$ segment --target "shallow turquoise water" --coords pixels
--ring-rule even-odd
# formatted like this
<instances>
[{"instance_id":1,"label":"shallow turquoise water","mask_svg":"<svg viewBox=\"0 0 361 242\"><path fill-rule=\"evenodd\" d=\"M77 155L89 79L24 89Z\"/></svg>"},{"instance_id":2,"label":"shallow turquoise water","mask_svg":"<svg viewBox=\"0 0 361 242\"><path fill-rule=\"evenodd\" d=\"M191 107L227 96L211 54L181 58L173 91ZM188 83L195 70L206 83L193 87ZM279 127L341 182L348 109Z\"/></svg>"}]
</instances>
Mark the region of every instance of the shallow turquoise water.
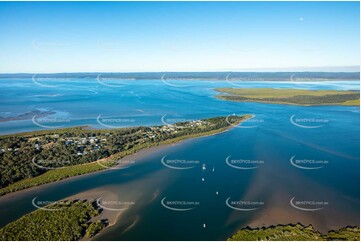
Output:
<instances>
[{"instance_id":1,"label":"shallow turquoise water","mask_svg":"<svg viewBox=\"0 0 361 242\"><path fill-rule=\"evenodd\" d=\"M204 118L219 115L228 115L233 112L252 113L267 115L267 111L271 106L266 106L262 104L244 103L234 103L221 101L214 98L216 92L212 88L221 87L263 87L286 88L321 89L354 90L359 88L359 81L295 83L291 82L235 82L219 81L215 82L207 81L164 81L158 80L140 81L122 80L118 81L89 79L62 79L50 80L34 79L0 79L0 117L12 117L37 110L42 111L51 111L55 113L44 120L38 114L35 118L39 124L50 128L55 127L63 127L81 125L91 125L98 128L105 128L97 123L97 117L108 118L117 118L130 119L110 125L117 127L140 125L162 124L161 117L166 115L167 119L187 119ZM30 117L25 120L18 120L0 123L0 133L12 133L44 129L44 128L33 123ZM271 112L285 108L278 106L272 106ZM356 108L344 108L348 110L358 112ZM324 110L330 110L327 106Z\"/></svg>"},{"instance_id":2,"label":"shallow turquoise water","mask_svg":"<svg viewBox=\"0 0 361 242\"><path fill-rule=\"evenodd\" d=\"M221 240L226 238L238 228L247 225L271 211L273 207L283 208L290 217L303 223L312 222L320 231L343 225L359 225L359 180L360 176L359 145L359 107L326 106L305 107L285 105L229 102L215 99L214 87L264 87L351 90L359 89L359 81L310 83L274 82L249 82L169 81L165 83L160 80L144 81L113 81L105 80L101 83L88 79L68 80L41 80L41 86L30 80L0 80L0 116L10 116L37 110L52 110L57 113L52 116L57 123L37 121L44 125L70 126L87 124L100 128L106 128L97 122L98 116L114 118L121 122L109 122L105 125L120 126L151 125L186 120L233 114L254 114L255 118L227 132L212 136L187 141L179 145L166 148L136 160L135 165L123 170L112 170L49 186L45 189L38 189L34 193L21 195L9 200L0 200L1 226L34 209L31 202L35 196L53 201L95 188L112 192L135 202L134 206L125 213L118 223L105 231L98 239L139 240ZM43 129L29 119L0 123L0 133L6 133ZM329 202L320 210L311 212L295 209L289 203L293 197L300 200ZM196 160L200 162L193 168L183 170L169 169L160 162L165 155L167 159ZM175 211L163 207L161 201L193 201L199 204L186 207L193 209L186 211ZM290 161L292 157L305 160L327 161L318 169L304 169L293 166ZM263 161L254 169L237 169L228 165L226 161L228 157L237 160ZM258 208L251 211L235 210L226 205L227 198L231 200L261 202L256 206L237 206L241 208ZM276 223L285 221L281 217L273 219ZM302 164L307 168L317 167L311 164ZM313 209L314 205L299 205ZM202 171L202 164L206 164L206 169ZM183 207L172 204L178 209ZM131 224L131 228L123 232Z\"/></svg>"}]
</instances>

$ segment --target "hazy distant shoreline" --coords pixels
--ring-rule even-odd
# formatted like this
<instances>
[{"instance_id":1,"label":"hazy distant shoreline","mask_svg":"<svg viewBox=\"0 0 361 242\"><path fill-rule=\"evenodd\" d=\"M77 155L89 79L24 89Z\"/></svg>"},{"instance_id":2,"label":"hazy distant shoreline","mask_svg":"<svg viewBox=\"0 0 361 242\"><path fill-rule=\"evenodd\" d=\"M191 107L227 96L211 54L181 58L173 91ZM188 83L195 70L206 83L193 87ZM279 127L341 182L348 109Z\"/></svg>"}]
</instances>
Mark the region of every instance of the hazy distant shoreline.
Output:
<instances>
[{"instance_id":1,"label":"hazy distant shoreline","mask_svg":"<svg viewBox=\"0 0 361 242\"><path fill-rule=\"evenodd\" d=\"M296 82L300 81L304 82L311 81L331 81L356 80L360 80L360 72L130 72L126 73L108 72L85 72L79 73L32 73L0 74L0 79L26 78L84 78L98 78L105 79L109 78L127 80L152 80L156 79L173 80L209 80L218 81L216 80L225 81L223 80L232 81L289 81Z\"/></svg>"}]
</instances>

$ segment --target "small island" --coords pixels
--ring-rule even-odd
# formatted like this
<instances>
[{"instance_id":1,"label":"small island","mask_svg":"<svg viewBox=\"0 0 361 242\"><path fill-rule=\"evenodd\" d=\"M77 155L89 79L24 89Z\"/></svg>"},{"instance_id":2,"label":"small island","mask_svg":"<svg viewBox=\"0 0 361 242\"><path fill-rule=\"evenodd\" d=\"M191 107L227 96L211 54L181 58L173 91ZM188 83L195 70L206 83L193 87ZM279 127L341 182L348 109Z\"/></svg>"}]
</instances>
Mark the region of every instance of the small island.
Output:
<instances>
[{"instance_id":1,"label":"small island","mask_svg":"<svg viewBox=\"0 0 361 242\"><path fill-rule=\"evenodd\" d=\"M360 91L349 91L327 90L315 90L293 89L256 88L216 88L215 90L221 93L215 97L224 100L242 102L258 102L263 103L284 104L306 106L329 105L356 106L360 106Z\"/></svg>"},{"instance_id":2,"label":"small island","mask_svg":"<svg viewBox=\"0 0 361 242\"><path fill-rule=\"evenodd\" d=\"M92 130L80 127L38 131L11 135L0 136L0 196L13 192L83 174L107 169L112 166L122 165L119 160L140 150L157 146L172 144L182 140L215 134L226 130L252 117L251 115L233 116L211 118L151 127L136 127L102 130Z\"/></svg>"},{"instance_id":3,"label":"small island","mask_svg":"<svg viewBox=\"0 0 361 242\"><path fill-rule=\"evenodd\" d=\"M0 241L35 241L44 240L53 241L57 240L64 241L73 241L83 239L87 240L91 238L108 225L106 220L97 219L102 212L95 201L75 201L60 201L46 206L45 209L38 209L24 216L0 229ZM53 210L50 213L49 210Z\"/></svg>"},{"instance_id":4,"label":"small island","mask_svg":"<svg viewBox=\"0 0 361 242\"><path fill-rule=\"evenodd\" d=\"M348 226L337 230L331 230L326 234L322 234L314 229L312 225L305 226L299 223L297 224L293 224L270 226L269 227L253 228L247 227L240 230L235 234L227 239L230 241L259 241L263 240L270 241L330 241L334 240L353 241L360 241L360 227L352 227Z\"/></svg>"}]
</instances>

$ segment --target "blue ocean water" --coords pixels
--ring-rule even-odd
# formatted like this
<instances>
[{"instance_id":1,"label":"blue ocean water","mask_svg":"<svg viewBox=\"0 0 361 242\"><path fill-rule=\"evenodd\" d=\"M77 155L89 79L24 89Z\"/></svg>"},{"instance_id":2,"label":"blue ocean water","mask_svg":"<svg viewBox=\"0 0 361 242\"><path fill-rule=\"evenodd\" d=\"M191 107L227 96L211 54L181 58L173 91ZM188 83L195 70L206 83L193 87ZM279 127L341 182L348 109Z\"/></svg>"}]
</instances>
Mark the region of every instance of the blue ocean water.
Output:
<instances>
[{"instance_id":1,"label":"blue ocean water","mask_svg":"<svg viewBox=\"0 0 361 242\"><path fill-rule=\"evenodd\" d=\"M234 87L257 88L262 87L285 88L320 89L354 90L359 89L359 81L307 82L300 83L290 82L252 82L200 81L171 81L151 80L145 81L123 80L100 80L83 78L85 79L4 79L0 80L0 117L14 117L29 112L31 117L24 120L14 120L0 123L0 133L4 134L44 129L41 125L50 128L83 125L90 125L97 128L104 128L97 122L97 118L117 118L130 119L108 125L116 127L162 124L161 119L165 114L167 119L193 119L210 117L218 115L228 115L235 112L264 114L270 107L262 104L244 103L235 103L220 101L213 97L218 93L212 89L219 87ZM30 113L35 111L50 111L54 113L46 118ZM282 106L272 105L272 112L282 108ZM352 112L358 112L358 108L343 108ZM38 121L36 126L32 121L33 116ZM321 109L329 110L333 107L325 107ZM318 108L310 108L314 110Z\"/></svg>"},{"instance_id":2,"label":"blue ocean water","mask_svg":"<svg viewBox=\"0 0 361 242\"><path fill-rule=\"evenodd\" d=\"M135 166L122 170L111 170L53 185L10 199L0 199L1 226L34 209L31 202L36 196L52 200L57 200L92 189L100 189L134 201L136 205L125 212L114 226L109 227L96 239L119 240L224 240L242 226L297 222L310 223L322 231L348 225L359 225L360 133L359 107L330 106L315 106L311 107L271 104L229 102L213 98L218 93L212 89L219 87L260 87L344 90L359 90L359 81L307 82L253 82L148 80L144 81L122 80L68 79L47 80L13 79L0 81L0 117L11 117L30 112L26 120L0 122L0 132L4 134L58 127L89 125L99 128L162 124L195 119L236 114L254 114L254 118L231 130L217 135L190 140L152 153L136 160ZM181 170L168 168L160 162L165 158L199 162L193 168ZM188 211L176 211L163 206L165 201L175 208L185 208L179 201L193 202ZM43 118L39 112L53 111L51 115ZM240 169L230 166L230 162L237 167L252 169Z\"/></svg>"}]
</instances>

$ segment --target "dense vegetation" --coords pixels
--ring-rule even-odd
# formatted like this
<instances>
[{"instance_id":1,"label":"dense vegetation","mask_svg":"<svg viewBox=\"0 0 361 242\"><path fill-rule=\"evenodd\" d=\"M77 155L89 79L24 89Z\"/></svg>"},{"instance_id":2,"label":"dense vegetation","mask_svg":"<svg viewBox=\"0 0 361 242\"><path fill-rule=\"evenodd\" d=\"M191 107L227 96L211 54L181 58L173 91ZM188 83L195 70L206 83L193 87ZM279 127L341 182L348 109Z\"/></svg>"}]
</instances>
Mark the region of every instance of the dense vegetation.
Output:
<instances>
[{"instance_id":1,"label":"dense vegetation","mask_svg":"<svg viewBox=\"0 0 361 242\"><path fill-rule=\"evenodd\" d=\"M61 180L66 178L84 174L97 171L103 170L107 167L111 167L117 164L115 162L107 161L101 161L102 166L98 163L94 162L87 164L78 165L74 166L66 167L62 169L50 170L38 176L31 178L27 178L11 184L5 187L0 189L0 196L9 193L40 185Z\"/></svg>"},{"instance_id":2,"label":"dense vegetation","mask_svg":"<svg viewBox=\"0 0 361 242\"><path fill-rule=\"evenodd\" d=\"M15 135L8 135L0 137L0 147L2 151L0 154L0 195L51 182L74 176L104 169L117 164L117 160L134 153L144 148L176 142L184 139L206 135L219 132L227 128L232 124L237 124L250 116L232 116L228 118L223 117L211 118L203 120L179 123L169 126L141 127L115 129L111 130L86 130L82 128L73 128L45 131L39 131L26 133ZM99 160L105 166L99 165Z\"/></svg>"},{"instance_id":3,"label":"dense vegetation","mask_svg":"<svg viewBox=\"0 0 361 242\"><path fill-rule=\"evenodd\" d=\"M360 228L356 227L346 227L338 230L334 230L330 231L326 234L322 234L314 229L311 225L305 226L301 224L289 224L287 225L280 225L267 227L257 228L251 228L247 227L238 231L238 232L229 238L228 240L237 241L253 241L257 240L280 241L324 241L337 240L360 241Z\"/></svg>"},{"instance_id":4,"label":"dense vegetation","mask_svg":"<svg viewBox=\"0 0 361 242\"><path fill-rule=\"evenodd\" d=\"M47 209L54 209L52 211L40 209L26 215L0 229L0 241L26 241L43 240L51 241L58 240L69 241L78 240L85 237L88 238L92 237L107 225L107 221L91 221L91 219L99 215L101 211L97 208L95 202L83 201L65 201L67 202L56 203L46 206Z\"/></svg>"},{"instance_id":5,"label":"dense vegetation","mask_svg":"<svg viewBox=\"0 0 361 242\"><path fill-rule=\"evenodd\" d=\"M217 96L218 98L226 100L244 102L254 102L277 103L283 104L306 105L351 105L360 106L360 93L357 91L345 91L323 90L319 90L315 91L311 90L295 89L282 89L260 88L247 89L243 88L218 88L217 91L227 94Z\"/></svg>"}]
</instances>

